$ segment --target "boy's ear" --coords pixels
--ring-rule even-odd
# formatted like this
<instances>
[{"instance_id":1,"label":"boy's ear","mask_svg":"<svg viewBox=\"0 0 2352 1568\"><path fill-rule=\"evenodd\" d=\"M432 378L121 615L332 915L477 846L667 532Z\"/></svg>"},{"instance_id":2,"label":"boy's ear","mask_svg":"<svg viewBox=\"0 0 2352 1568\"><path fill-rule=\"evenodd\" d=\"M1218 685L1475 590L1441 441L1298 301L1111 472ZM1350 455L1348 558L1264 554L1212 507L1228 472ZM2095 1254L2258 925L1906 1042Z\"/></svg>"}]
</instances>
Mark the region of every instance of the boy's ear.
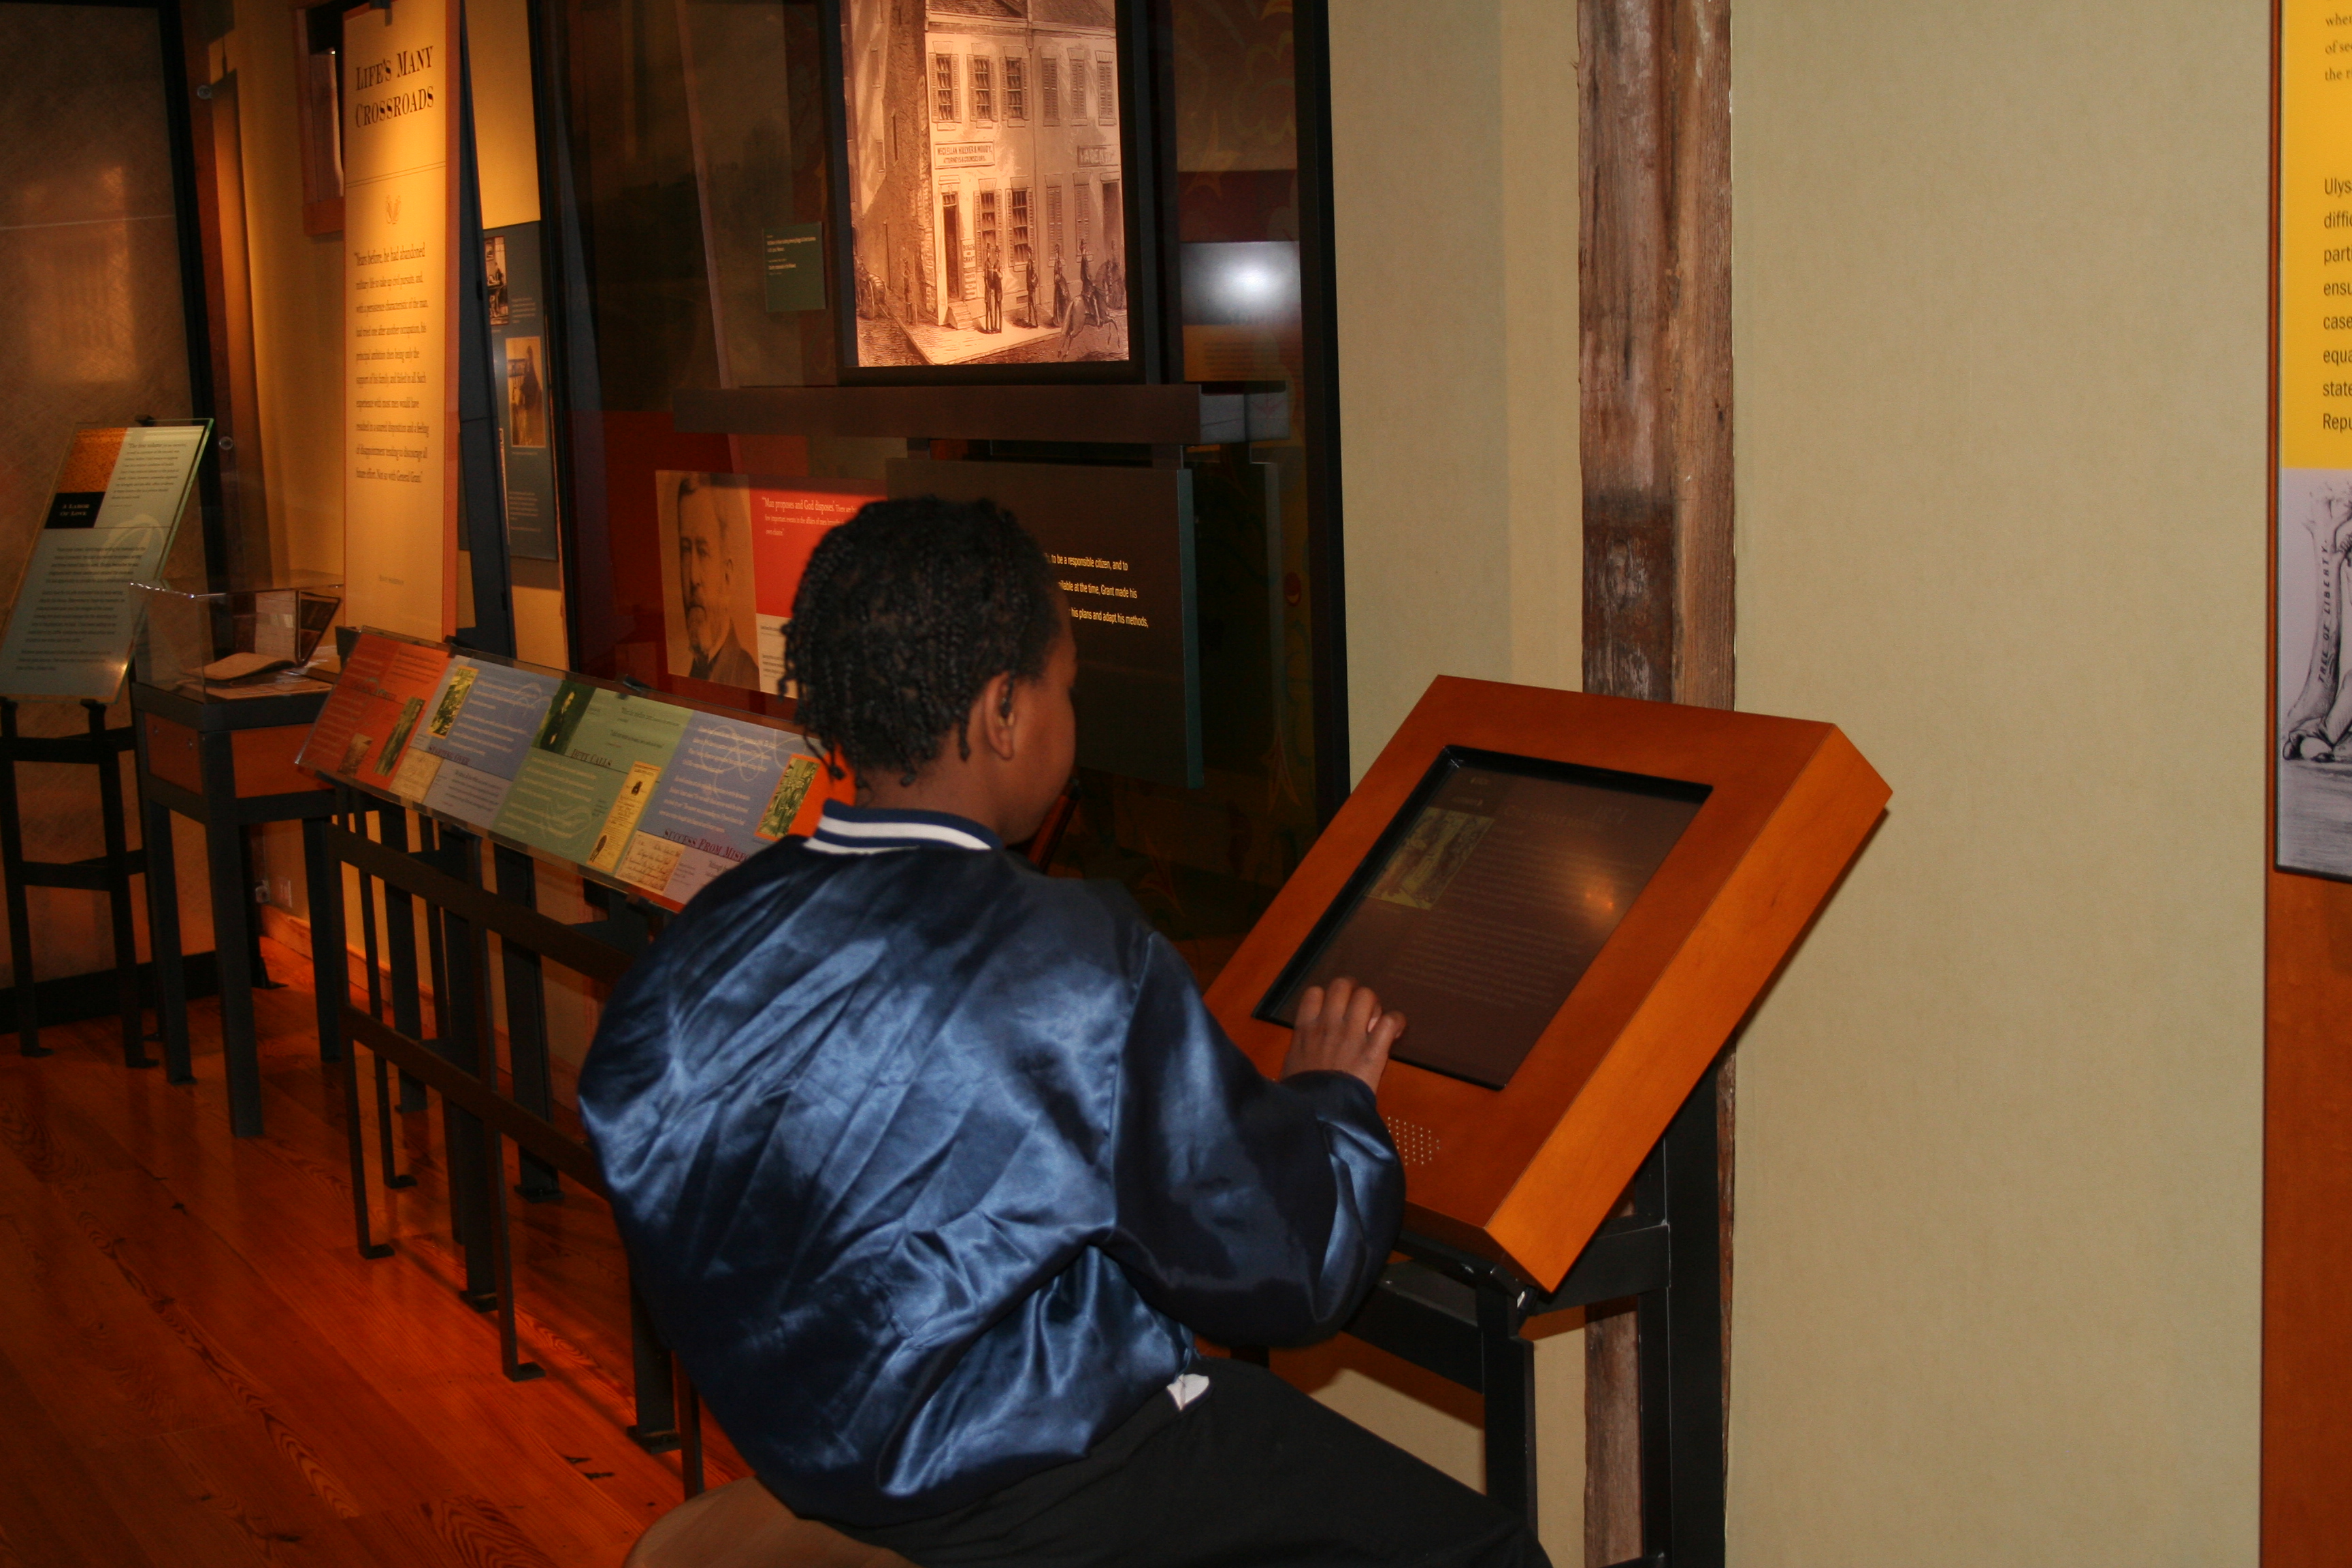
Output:
<instances>
[{"instance_id":1,"label":"boy's ear","mask_svg":"<svg viewBox=\"0 0 2352 1568\"><path fill-rule=\"evenodd\" d=\"M1001 757L1010 757L1014 700L1013 678L1009 673L994 677L983 687L977 700L985 743Z\"/></svg>"}]
</instances>

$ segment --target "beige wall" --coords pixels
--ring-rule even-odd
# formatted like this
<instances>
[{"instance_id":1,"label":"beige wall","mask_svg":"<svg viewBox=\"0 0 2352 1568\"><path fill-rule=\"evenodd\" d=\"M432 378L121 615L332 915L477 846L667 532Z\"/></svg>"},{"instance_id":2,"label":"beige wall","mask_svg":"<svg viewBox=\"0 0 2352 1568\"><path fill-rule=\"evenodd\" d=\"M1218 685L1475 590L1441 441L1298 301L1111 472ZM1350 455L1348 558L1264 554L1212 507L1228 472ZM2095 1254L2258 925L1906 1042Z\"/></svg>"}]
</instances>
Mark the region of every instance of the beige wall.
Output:
<instances>
[{"instance_id":1,"label":"beige wall","mask_svg":"<svg viewBox=\"0 0 2352 1568\"><path fill-rule=\"evenodd\" d=\"M236 72L251 266L256 361L273 564L296 570L340 573L342 566L342 238L304 235L297 92L299 59L294 20L283 0L237 0L236 27L211 50L214 69ZM476 121L485 223L494 226L539 217L525 0L478 0L469 9L469 45L478 99ZM521 562L513 593L520 656L555 667L567 664L560 574L552 563ZM271 904L304 912L299 836L290 826L264 829L264 877Z\"/></svg>"},{"instance_id":2,"label":"beige wall","mask_svg":"<svg viewBox=\"0 0 2352 1568\"><path fill-rule=\"evenodd\" d=\"M2250 1563L2255 1554L2267 10L2257 4L1963 7L1882 0L1749 0L1738 13L1734 80L1740 706L1839 721L1895 784L1890 817L1746 1036L1742 1055L1730 1531L1734 1563ZM1572 52L1572 7L1364 3L1334 8L1334 70L1351 705L1360 769L1430 675L1444 670L1572 684L1577 640L1572 392L1573 121L1558 68ZM1465 1405L1321 1366L1328 1396L1458 1473L1475 1464ZM1573 1430L1566 1381L1546 1392L1553 1427Z\"/></svg>"},{"instance_id":3,"label":"beige wall","mask_svg":"<svg viewBox=\"0 0 2352 1568\"><path fill-rule=\"evenodd\" d=\"M298 570L340 573L341 566L342 279L339 237L310 237L303 234L294 19L283 0L237 0L236 28L213 48L215 68L236 72L253 302L256 372L274 563Z\"/></svg>"},{"instance_id":4,"label":"beige wall","mask_svg":"<svg viewBox=\"0 0 2352 1568\"><path fill-rule=\"evenodd\" d=\"M1351 752L1360 774L1436 673L1574 687L1580 671L1580 540L1577 448L1577 104L1561 85L1576 57L1575 6L1541 0L1351 0L1331 8L1334 176ZM1476 1400L1347 1340L1276 1363L1336 1407L1473 1485L1482 1473ZM1581 1562L1582 1335L1571 1331L1538 1343L1542 1534L1557 1563Z\"/></svg>"},{"instance_id":5,"label":"beige wall","mask_svg":"<svg viewBox=\"0 0 2352 1568\"><path fill-rule=\"evenodd\" d=\"M256 354L274 557L296 569L340 572L342 563L341 420L341 237L304 236L296 90L298 60L293 22L282 0L238 0L236 28L215 49L215 64L238 74L255 316ZM525 0L477 0L468 12L469 45L477 94L476 125L484 220L488 227L537 219L539 211ZM520 654L560 667L566 661L559 575L550 564L519 563L514 594Z\"/></svg>"},{"instance_id":6,"label":"beige wall","mask_svg":"<svg viewBox=\"0 0 2352 1568\"><path fill-rule=\"evenodd\" d=\"M2263 736L2267 8L2255 0L1959 6L1913 0L1744 0L1736 16L1734 80L1740 706L1838 721L1894 785L1891 816L1747 1036L1741 1052L1731 1538L1736 1564L2250 1563L2255 1555Z\"/></svg>"},{"instance_id":7,"label":"beige wall","mask_svg":"<svg viewBox=\"0 0 2352 1568\"><path fill-rule=\"evenodd\" d=\"M1333 163L1352 762L1360 773L1435 673L1573 686L1580 675L1580 539L1577 452L1577 104L1563 85L1576 55L1575 7L1537 0L1353 0L1332 8Z\"/></svg>"}]
</instances>

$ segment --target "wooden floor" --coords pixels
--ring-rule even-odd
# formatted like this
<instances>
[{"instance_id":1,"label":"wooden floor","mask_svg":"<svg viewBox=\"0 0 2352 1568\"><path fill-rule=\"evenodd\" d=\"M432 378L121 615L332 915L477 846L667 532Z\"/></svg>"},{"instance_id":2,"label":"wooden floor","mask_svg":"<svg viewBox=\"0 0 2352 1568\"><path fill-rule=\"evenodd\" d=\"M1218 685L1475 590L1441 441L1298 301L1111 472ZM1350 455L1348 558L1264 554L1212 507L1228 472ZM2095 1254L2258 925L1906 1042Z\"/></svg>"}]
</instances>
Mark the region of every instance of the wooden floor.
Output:
<instances>
[{"instance_id":1,"label":"wooden floor","mask_svg":"<svg viewBox=\"0 0 2352 1568\"><path fill-rule=\"evenodd\" d=\"M259 995L268 1136L236 1141L228 1132L215 1005L195 1007L195 1086L167 1086L159 1069L124 1069L110 1021L44 1031L54 1058L27 1060L0 1036L0 1568L281 1563L410 1568L615 1565L638 1532L681 1497L677 1456L648 1457L629 1440L627 1320L619 1249L603 1205L573 1191L562 1205L513 1205L523 1354L547 1368L543 1380L511 1384L499 1373L495 1321L457 1300L436 1110L401 1118L418 1185L378 1200L394 1223L395 1256L367 1262L353 1248L339 1071L318 1062L306 984ZM742 1474L741 1464L713 1432L711 1484ZM280 980L307 980L307 966L273 946L269 968Z\"/></svg>"}]
</instances>

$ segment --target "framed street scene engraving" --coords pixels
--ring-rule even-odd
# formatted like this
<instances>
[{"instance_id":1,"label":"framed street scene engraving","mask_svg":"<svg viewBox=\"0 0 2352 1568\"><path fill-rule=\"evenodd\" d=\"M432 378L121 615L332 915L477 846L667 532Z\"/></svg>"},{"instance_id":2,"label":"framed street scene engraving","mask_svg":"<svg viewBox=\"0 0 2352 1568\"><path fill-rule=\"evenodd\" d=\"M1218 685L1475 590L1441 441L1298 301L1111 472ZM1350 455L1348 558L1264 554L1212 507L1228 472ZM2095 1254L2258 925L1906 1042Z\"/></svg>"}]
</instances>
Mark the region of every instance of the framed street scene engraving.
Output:
<instances>
[{"instance_id":1,"label":"framed street scene engraving","mask_svg":"<svg viewBox=\"0 0 2352 1568\"><path fill-rule=\"evenodd\" d=\"M833 76L835 247L843 383L1016 382L1150 379L1159 355L1150 140L1138 132L1149 110L1132 0L836 0L827 8Z\"/></svg>"}]
</instances>

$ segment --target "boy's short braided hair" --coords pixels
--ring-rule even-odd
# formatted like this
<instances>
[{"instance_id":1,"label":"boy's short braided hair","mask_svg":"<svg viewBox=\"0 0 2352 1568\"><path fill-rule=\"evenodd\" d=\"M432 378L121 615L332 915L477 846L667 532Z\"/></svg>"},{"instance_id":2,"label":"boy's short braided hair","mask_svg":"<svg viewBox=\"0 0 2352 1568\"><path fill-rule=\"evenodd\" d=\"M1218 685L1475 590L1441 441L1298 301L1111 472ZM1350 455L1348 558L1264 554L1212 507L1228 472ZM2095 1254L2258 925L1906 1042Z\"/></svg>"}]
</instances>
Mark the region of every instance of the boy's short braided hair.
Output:
<instances>
[{"instance_id":1,"label":"boy's short braided hair","mask_svg":"<svg viewBox=\"0 0 2352 1568\"><path fill-rule=\"evenodd\" d=\"M954 731L963 757L971 755L966 720L981 688L1000 673L1033 680L1041 675L1063 623L1057 591L1045 554L1012 515L988 500L959 502L930 496L873 502L825 535L811 557L795 596L786 644L786 674L799 683L798 719L815 739L861 775L897 773L909 784Z\"/></svg>"}]
</instances>

